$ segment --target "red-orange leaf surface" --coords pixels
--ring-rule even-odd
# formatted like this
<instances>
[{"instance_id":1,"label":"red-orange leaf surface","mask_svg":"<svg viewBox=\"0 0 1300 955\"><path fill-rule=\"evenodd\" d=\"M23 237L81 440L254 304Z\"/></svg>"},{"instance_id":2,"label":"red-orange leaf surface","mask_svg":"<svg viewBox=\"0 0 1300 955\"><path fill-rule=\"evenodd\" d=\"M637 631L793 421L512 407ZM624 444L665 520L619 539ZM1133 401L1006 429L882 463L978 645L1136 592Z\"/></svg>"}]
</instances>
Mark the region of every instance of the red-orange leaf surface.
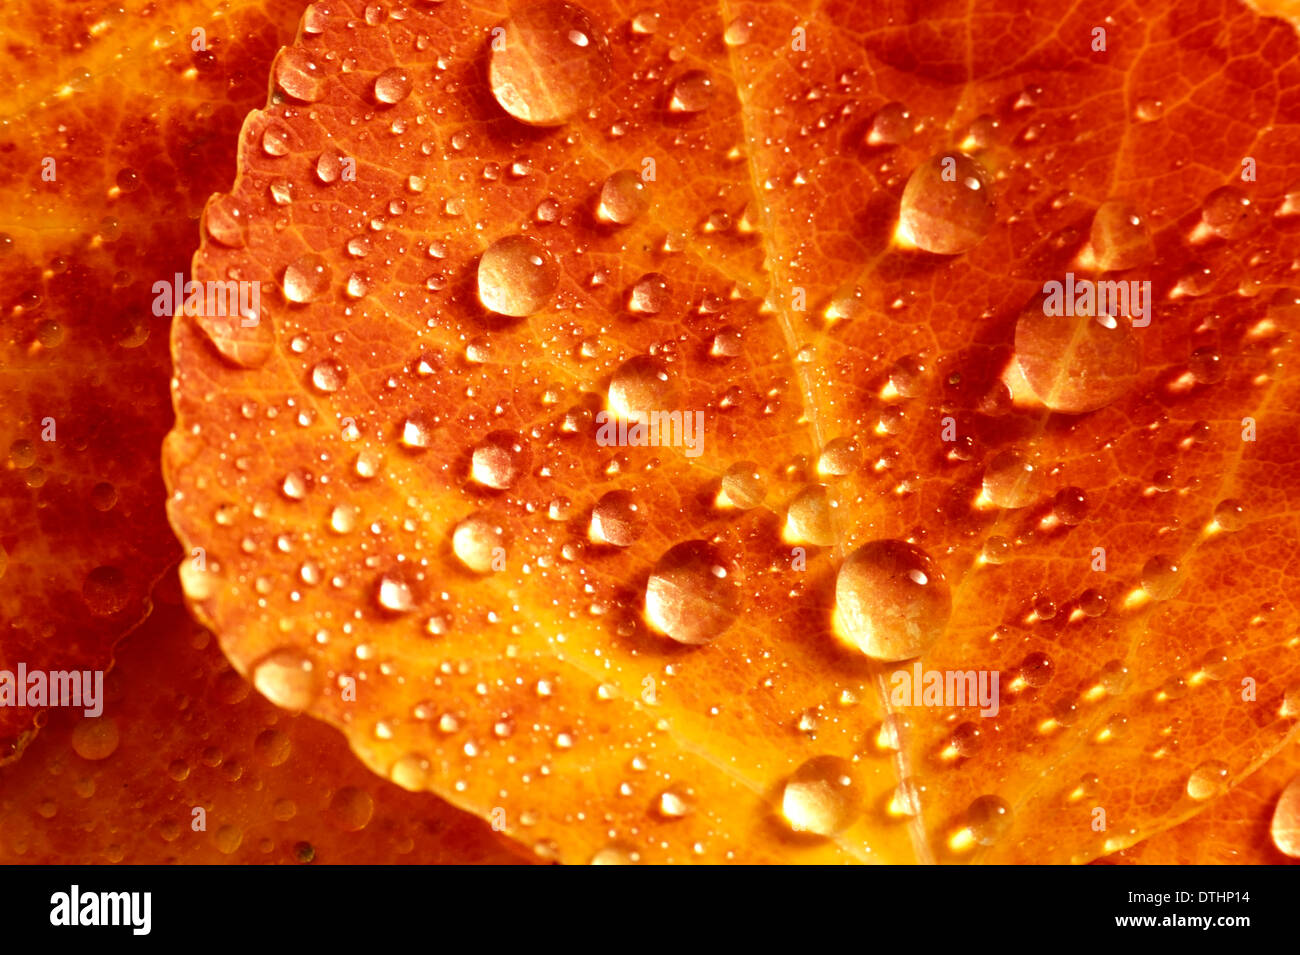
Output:
<instances>
[{"instance_id":1,"label":"red-orange leaf surface","mask_svg":"<svg viewBox=\"0 0 1300 955\"><path fill-rule=\"evenodd\" d=\"M196 279L262 283L257 314L181 316L174 325L176 427L165 446L171 519L188 551L184 587L236 666L274 701L334 723L375 771L494 819L543 857L574 861L1087 861L1131 845L1209 806L1287 742L1300 711L1295 598L1300 377L1292 366L1297 309L1292 241L1300 219L1300 44L1291 26L1225 1L1132 10L1085 2L1038 15L1008 3L761 5L658 4L651 12L554 4L419 4L398 12L343 1L312 6L297 42L275 60L273 102L245 122L234 189L208 205ZM1053 316L1045 282L1137 282L1118 316ZM900 680L963 671L1000 681L996 707L901 693ZM625 421L673 411L703 428L649 445L601 427L604 410Z\"/></svg>"},{"instance_id":2,"label":"red-orange leaf surface","mask_svg":"<svg viewBox=\"0 0 1300 955\"><path fill-rule=\"evenodd\" d=\"M135 1L111 6L31 1L6 10L0 73L0 189L5 201L0 221L0 670L106 668L118 638L144 617L151 584L180 554L167 529L156 453L171 420L165 392L170 370L167 334L170 318L153 312L153 283L188 271L198 213L210 193L228 183L234 166L234 137L244 113L263 98L269 59L291 35L302 6L285 0L217 5L190 0L160 5ZM0 710L0 761L10 757L29 740L37 709L9 704Z\"/></svg>"},{"instance_id":3,"label":"red-orange leaf surface","mask_svg":"<svg viewBox=\"0 0 1300 955\"><path fill-rule=\"evenodd\" d=\"M177 595L163 598L151 618L125 641L107 686L109 699L100 718L91 719L74 710L57 710L22 760L0 770L0 863L326 863L512 863L520 860L494 838L488 826L430 796L409 793L374 776L358 764L337 732L310 718L286 713L267 703L227 664L210 635L187 618Z\"/></svg>"}]
</instances>

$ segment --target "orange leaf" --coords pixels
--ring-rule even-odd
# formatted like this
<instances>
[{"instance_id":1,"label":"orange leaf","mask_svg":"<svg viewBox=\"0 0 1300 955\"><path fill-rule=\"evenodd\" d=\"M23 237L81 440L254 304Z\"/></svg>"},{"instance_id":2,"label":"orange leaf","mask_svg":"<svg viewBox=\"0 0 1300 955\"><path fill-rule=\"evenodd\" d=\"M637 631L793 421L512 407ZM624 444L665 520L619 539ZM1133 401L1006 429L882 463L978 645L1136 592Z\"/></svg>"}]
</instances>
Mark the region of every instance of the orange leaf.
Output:
<instances>
[{"instance_id":1,"label":"orange leaf","mask_svg":"<svg viewBox=\"0 0 1300 955\"><path fill-rule=\"evenodd\" d=\"M208 195L229 181L237 123L262 95L265 71L275 50L291 36L299 5L282 0L216 5L190 0L165 6L134 0L111 9L35 2L6 14L5 56L0 66L0 187L10 201L0 237L0 521L0 670L106 668L118 638L145 617L150 586L179 555L165 522L157 449L171 421L166 396L170 365L166 331L169 319L151 311L153 283L187 272L195 219ZM0 761L17 754L30 738L38 708L9 705L0 710Z\"/></svg>"},{"instance_id":2,"label":"orange leaf","mask_svg":"<svg viewBox=\"0 0 1300 955\"><path fill-rule=\"evenodd\" d=\"M146 623L122 644L119 662L107 682L108 701L101 718L87 718L75 710L58 710L19 763L0 769L0 862L80 864L241 863L511 863L521 861L495 838L488 826L431 796L408 793L372 775L355 761L339 733L312 719L285 713L266 702L225 662L210 635L188 619L176 596L166 597Z\"/></svg>"},{"instance_id":3,"label":"orange leaf","mask_svg":"<svg viewBox=\"0 0 1300 955\"><path fill-rule=\"evenodd\" d=\"M205 308L174 323L177 425L164 448L172 523L207 559L182 568L187 595L236 665L272 700L339 725L366 764L410 789L430 789L483 816L502 812L509 832L547 859L670 861L1090 861L1191 817L1259 766L1296 731L1296 560L1300 379L1289 366L1298 303L1288 246L1300 208L1297 38L1291 27L1222 1L1197 11L1071 6L1049 29L1011 3L941 4L916 21L907 6L835 2L801 15L783 7L664 5L634 17L598 6L424 5L385 19L352 2L315 6L272 70L276 94L244 124L235 189L210 203L194 276L263 289L256 315ZM1049 282L1136 282L1117 317L1054 316ZM601 410L624 422L670 411L704 427L652 445L608 426ZM967 672L1001 691L984 710L950 692L926 706L924 680Z\"/></svg>"}]
</instances>

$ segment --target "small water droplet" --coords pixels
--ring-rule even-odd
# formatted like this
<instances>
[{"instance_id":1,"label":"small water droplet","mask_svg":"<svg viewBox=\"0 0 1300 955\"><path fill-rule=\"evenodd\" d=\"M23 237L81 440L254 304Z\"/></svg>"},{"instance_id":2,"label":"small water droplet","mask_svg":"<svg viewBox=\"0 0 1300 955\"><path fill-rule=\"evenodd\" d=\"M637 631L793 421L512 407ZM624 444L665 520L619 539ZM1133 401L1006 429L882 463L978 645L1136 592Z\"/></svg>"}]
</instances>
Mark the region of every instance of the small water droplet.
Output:
<instances>
[{"instance_id":1,"label":"small water droplet","mask_svg":"<svg viewBox=\"0 0 1300 955\"><path fill-rule=\"evenodd\" d=\"M1032 503L1038 498L1043 482L1042 472L1028 457L1017 449L1012 448L1001 451L992 458L986 467L983 482L983 494L997 507L1011 509L1024 507Z\"/></svg>"},{"instance_id":2,"label":"small water droplet","mask_svg":"<svg viewBox=\"0 0 1300 955\"><path fill-rule=\"evenodd\" d=\"M668 106L670 112L687 114L700 112L706 109L712 101L715 93L714 83L710 75L702 70L692 70L681 76L674 84L671 91Z\"/></svg>"},{"instance_id":3,"label":"small water droplet","mask_svg":"<svg viewBox=\"0 0 1300 955\"><path fill-rule=\"evenodd\" d=\"M645 189L645 185L639 176L632 172L621 170L608 177L601 186L596 211L596 219L604 224L627 225L642 215L648 207L649 201Z\"/></svg>"},{"instance_id":4,"label":"small water droplet","mask_svg":"<svg viewBox=\"0 0 1300 955\"><path fill-rule=\"evenodd\" d=\"M1218 760L1209 760L1198 765L1189 776L1186 785L1187 796L1197 801L1205 801L1223 794L1228 790L1230 769L1225 762Z\"/></svg>"},{"instance_id":5,"label":"small water droplet","mask_svg":"<svg viewBox=\"0 0 1300 955\"><path fill-rule=\"evenodd\" d=\"M983 846L992 845L1007 832L1012 822L1012 811L1006 801L995 795L983 795L974 800L968 808L966 815L966 824L974 841Z\"/></svg>"},{"instance_id":6,"label":"small water droplet","mask_svg":"<svg viewBox=\"0 0 1300 955\"><path fill-rule=\"evenodd\" d=\"M1090 246L1099 268L1104 271L1120 271L1139 267L1154 261L1155 251L1145 221L1134 204L1128 200L1110 199L1100 205L1094 215L1090 230Z\"/></svg>"},{"instance_id":7,"label":"small water droplet","mask_svg":"<svg viewBox=\"0 0 1300 955\"><path fill-rule=\"evenodd\" d=\"M628 291L627 308L629 312L650 315L657 314L667 307L670 301L670 293L668 283L665 277L658 273L649 273L640 277Z\"/></svg>"},{"instance_id":8,"label":"small water droplet","mask_svg":"<svg viewBox=\"0 0 1300 955\"><path fill-rule=\"evenodd\" d=\"M767 492L765 483L756 464L747 460L731 465L721 478L720 497L720 504L743 510L748 510L759 506L763 503Z\"/></svg>"},{"instance_id":9,"label":"small water droplet","mask_svg":"<svg viewBox=\"0 0 1300 955\"><path fill-rule=\"evenodd\" d=\"M898 102L889 102L880 108L875 115L866 137L866 144L872 147L894 146L903 143L912 136L914 129L914 123L911 115L903 104Z\"/></svg>"},{"instance_id":10,"label":"small water droplet","mask_svg":"<svg viewBox=\"0 0 1300 955\"><path fill-rule=\"evenodd\" d=\"M453 551L464 566L475 573L482 574L493 573L505 553L507 538L504 528L483 513L477 513L466 518L457 524L453 531L452 538Z\"/></svg>"},{"instance_id":11,"label":"small water droplet","mask_svg":"<svg viewBox=\"0 0 1300 955\"><path fill-rule=\"evenodd\" d=\"M1202 225L1212 234L1223 239L1236 239L1249 235L1260 223L1260 213L1257 207L1242 190L1231 186L1226 186L1215 190L1208 195L1202 207Z\"/></svg>"},{"instance_id":12,"label":"small water droplet","mask_svg":"<svg viewBox=\"0 0 1300 955\"><path fill-rule=\"evenodd\" d=\"M507 430L490 432L472 451L471 476L478 483L486 487L502 490L510 488L527 468L529 456L521 434Z\"/></svg>"},{"instance_id":13,"label":"small water droplet","mask_svg":"<svg viewBox=\"0 0 1300 955\"><path fill-rule=\"evenodd\" d=\"M326 394L335 392L343 386L347 378L346 368L337 359L329 358L317 363L312 369L310 375L312 384L315 389Z\"/></svg>"},{"instance_id":14,"label":"small water droplet","mask_svg":"<svg viewBox=\"0 0 1300 955\"><path fill-rule=\"evenodd\" d=\"M380 103L386 105L393 105L402 101L411 93L413 86L410 76L406 71L400 68L391 68L378 75L375 80L373 90L375 99Z\"/></svg>"},{"instance_id":15,"label":"small water droplet","mask_svg":"<svg viewBox=\"0 0 1300 955\"><path fill-rule=\"evenodd\" d=\"M290 648L282 648L270 652L253 667L253 684L266 698L276 705L288 710L299 711L309 706L319 693L319 668L311 659L300 651Z\"/></svg>"},{"instance_id":16,"label":"small water droplet","mask_svg":"<svg viewBox=\"0 0 1300 955\"><path fill-rule=\"evenodd\" d=\"M1141 587L1154 600L1161 601L1169 599L1178 591L1182 583L1180 567L1173 559L1165 555L1155 555L1146 562L1141 572Z\"/></svg>"}]
</instances>

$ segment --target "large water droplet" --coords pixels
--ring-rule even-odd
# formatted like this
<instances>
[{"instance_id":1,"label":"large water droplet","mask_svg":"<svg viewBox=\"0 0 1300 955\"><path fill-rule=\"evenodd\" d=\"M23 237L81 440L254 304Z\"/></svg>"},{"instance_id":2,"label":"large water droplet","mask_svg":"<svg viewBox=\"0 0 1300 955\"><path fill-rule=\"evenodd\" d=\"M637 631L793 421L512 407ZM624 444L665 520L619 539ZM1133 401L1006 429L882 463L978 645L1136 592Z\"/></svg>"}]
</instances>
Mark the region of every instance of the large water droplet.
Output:
<instances>
[{"instance_id":1,"label":"large water droplet","mask_svg":"<svg viewBox=\"0 0 1300 955\"><path fill-rule=\"evenodd\" d=\"M1012 820L1012 810L1005 800L993 795L983 795L974 800L967 809L966 824L971 836L978 845L988 846L996 842L1010 827Z\"/></svg>"},{"instance_id":2,"label":"large water droplet","mask_svg":"<svg viewBox=\"0 0 1300 955\"><path fill-rule=\"evenodd\" d=\"M715 91L712 79L708 73L697 69L683 74L674 84L670 93L668 108L673 113L695 113L703 111L712 102Z\"/></svg>"},{"instance_id":3,"label":"large water droplet","mask_svg":"<svg viewBox=\"0 0 1300 955\"><path fill-rule=\"evenodd\" d=\"M283 648L270 652L253 667L252 681L257 689L274 704L283 708L295 711L303 710L314 700L319 692L320 682L319 668L310 658L300 651L290 648Z\"/></svg>"},{"instance_id":4,"label":"large water droplet","mask_svg":"<svg viewBox=\"0 0 1300 955\"><path fill-rule=\"evenodd\" d=\"M1231 186L1226 186L1215 190L1208 195L1202 208L1202 224L1207 231L1221 239L1237 239L1249 234L1258 226L1260 219L1259 209L1242 190Z\"/></svg>"},{"instance_id":5,"label":"large water droplet","mask_svg":"<svg viewBox=\"0 0 1300 955\"><path fill-rule=\"evenodd\" d=\"M379 606L385 611L391 614L405 614L415 607L415 596L411 585L404 572L399 569L381 575L375 584L375 599Z\"/></svg>"},{"instance_id":6,"label":"large water droplet","mask_svg":"<svg viewBox=\"0 0 1300 955\"><path fill-rule=\"evenodd\" d=\"M1078 414L1101 408L1128 392L1137 383L1140 361L1140 348L1127 320L1104 316L1053 316L1031 309L1020 314L1015 333L1015 352L1017 364L1031 390L1050 410Z\"/></svg>"},{"instance_id":7,"label":"large water droplet","mask_svg":"<svg viewBox=\"0 0 1300 955\"><path fill-rule=\"evenodd\" d=\"M521 317L533 314L548 305L559 280L559 266L537 239L516 235L497 240L480 257L477 274L479 300L488 310L502 315Z\"/></svg>"},{"instance_id":8,"label":"large water droplet","mask_svg":"<svg viewBox=\"0 0 1300 955\"><path fill-rule=\"evenodd\" d=\"M1165 555L1155 555L1146 562L1141 573L1141 587L1153 599L1159 601L1166 600L1175 595L1182 584L1181 568L1173 559Z\"/></svg>"},{"instance_id":9,"label":"large water droplet","mask_svg":"<svg viewBox=\"0 0 1300 955\"><path fill-rule=\"evenodd\" d=\"M869 657L886 662L905 660L921 655L943 634L951 613L951 598L946 581L934 560L917 546L900 540L879 540L863 545L846 559L837 576L835 616L838 633Z\"/></svg>"},{"instance_id":10,"label":"large water droplet","mask_svg":"<svg viewBox=\"0 0 1300 955\"><path fill-rule=\"evenodd\" d=\"M706 541L683 542L669 549L655 564L646 586L645 609L648 622L654 630L684 644L703 644L714 639L730 627L739 613L741 604L737 569Z\"/></svg>"},{"instance_id":11,"label":"large water droplet","mask_svg":"<svg viewBox=\"0 0 1300 955\"><path fill-rule=\"evenodd\" d=\"M995 221L996 207L991 188L991 178L978 162L960 153L938 154L916 168L909 179L900 204L899 234L901 238L927 252L949 255L965 252L980 242L987 234Z\"/></svg>"},{"instance_id":12,"label":"large water droplet","mask_svg":"<svg viewBox=\"0 0 1300 955\"><path fill-rule=\"evenodd\" d=\"M880 108L875 115L866 137L867 146L878 147L900 145L912 136L914 129L914 121L904 105L898 102L889 102Z\"/></svg>"},{"instance_id":13,"label":"large water droplet","mask_svg":"<svg viewBox=\"0 0 1300 955\"><path fill-rule=\"evenodd\" d=\"M1042 471L1022 452L1013 448L1001 451L992 458L986 466L983 481L983 493L994 506L1009 509L1014 509L1027 506L1036 500L1041 490L1043 479Z\"/></svg>"},{"instance_id":14,"label":"large water droplet","mask_svg":"<svg viewBox=\"0 0 1300 955\"><path fill-rule=\"evenodd\" d=\"M804 489L792 499L788 507L783 535L787 543L808 544L816 546L829 546L835 543L835 532L831 514L831 503L825 487L820 485L811 485Z\"/></svg>"},{"instance_id":15,"label":"large water droplet","mask_svg":"<svg viewBox=\"0 0 1300 955\"><path fill-rule=\"evenodd\" d=\"M608 41L596 28L586 10L564 2L543 2L520 5L502 27L504 32L493 37L488 73L491 90L498 103L510 116L533 125L548 126L561 124L594 102L605 88L609 75Z\"/></svg>"},{"instance_id":16,"label":"large water droplet","mask_svg":"<svg viewBox=\"0 0 1300 955\"><path fill-rule=\"evenodd\" d=\"M749 510L762 504L766 496L766 486L756 464L748 461L735 463L726 471L721 480L719 504L743 510Z\"/></svg>"},{"instance_id":17,"label":"large water droplet","mask_svg":"<svg viewBox=\"0 0 1300 955\"><path fill-rule=\"evenodd\" d=\"M282 92L292 98L305 103L317 102L323 94L324 75L312 56L308 51L300 47L289 46L283 49L275 61L274 76L277 85Z\"/></svg>"},{"instance_id":18,"label":"large water droplet","mask_svg":"<svg viewBox=\"0 0 1300 955\"><path fill-rule=\"evenodd\" d=\"M832 836L846 829L858 815L863 796L862 787L856 779L853 767L848 761L835 756L818 756L804 762L787 781L782 792L782 813L789 825L797 832L808 832L822 836Z\"/></svg>"},{"instance_id":19,"label":"large water droplet","mask_svg":"<svg viewBox=\"0 0 1300 955\"><path fill-rule=\"evenodd\" d=\"M1300 858L1300 775L1296 775L1285 788L1279 798L1275 808L1270 827L1270 834L1276 848L1284 854L1293 858Z\"/></svg>"},{"instance_id":20,"label":"large water droplet","mask_svg":"<svg viewBox=\"0 0 1300 955\"><path fill-rule=\"evenodd\" d=\"M322 393L333 393L343 386L347 378L346 368L337 359L329 358L316 364L312 369L310 374L312 386Z\"/></svg>"}]
</instances>

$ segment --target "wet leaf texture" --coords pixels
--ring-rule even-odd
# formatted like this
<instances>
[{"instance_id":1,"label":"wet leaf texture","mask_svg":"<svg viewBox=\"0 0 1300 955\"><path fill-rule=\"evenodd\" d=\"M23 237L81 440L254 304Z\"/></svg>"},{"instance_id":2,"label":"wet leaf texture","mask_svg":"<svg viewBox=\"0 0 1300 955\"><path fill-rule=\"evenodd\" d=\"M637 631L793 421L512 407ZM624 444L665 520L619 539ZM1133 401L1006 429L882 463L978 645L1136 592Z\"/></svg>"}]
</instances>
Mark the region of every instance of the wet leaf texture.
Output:
<instances>
[{"instance_id":1,"label":"wet leaf texture","mask_svg":"<svg viewBox=\"0 0 1300 955\"><path fill-rule=\"evenodd\" d=\"M824 4L807 13L786 6L669 4L638 12L592 5L416 4L400 10L343 2L315 4L272 68L273 96L242 128L236 184L206 207L196 279L261 283L255 323L208 310L174 323L176 425L164 450L171 520L193 561L181 566L187 596L234 663L272 702L331 722L375 772L491 819L541 858L565 861L1091 861L1168 828L1213 804L1285 744L1297 726L1297 378L1294 236L1300 210L1300 69L1293 27L1228 2L1133 12L1084 3L1044 22L1012 4ZM1081 298L1056 315L1045 282L1136 282L1114 315ZM964 672L999 684L996 708L904 688L908 681ZM648 445L633 428L676 412L679 426Z\"/></svg>"}]
</instances>

